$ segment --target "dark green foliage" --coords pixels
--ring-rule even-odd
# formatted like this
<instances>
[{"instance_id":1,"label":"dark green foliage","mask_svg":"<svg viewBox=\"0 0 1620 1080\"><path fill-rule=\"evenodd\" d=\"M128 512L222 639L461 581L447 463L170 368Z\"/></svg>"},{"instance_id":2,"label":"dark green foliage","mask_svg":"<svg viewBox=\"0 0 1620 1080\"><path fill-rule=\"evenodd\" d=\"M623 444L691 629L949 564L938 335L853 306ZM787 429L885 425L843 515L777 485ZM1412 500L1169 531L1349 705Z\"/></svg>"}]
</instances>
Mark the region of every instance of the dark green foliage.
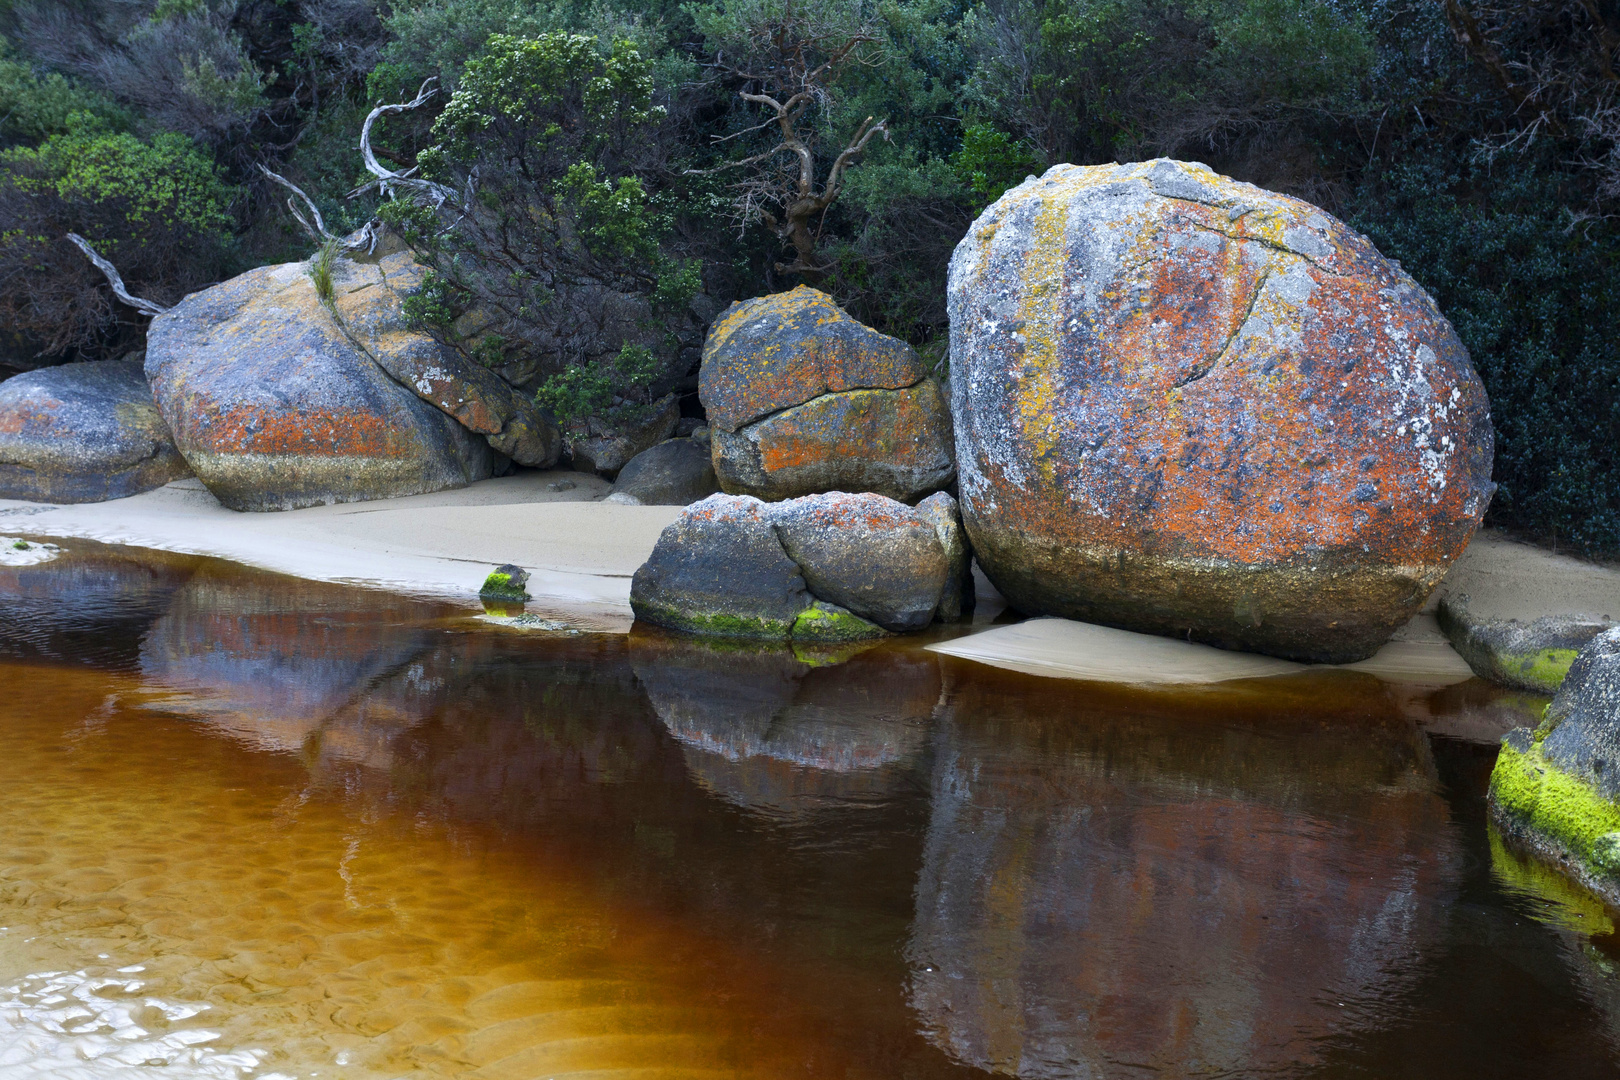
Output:
<instances>
[{"instance_id":1,"label":"dark green foliage","mask_svg":"<svg viewBox=\"0 0 1620 1080\"><path fill-rule=\"evenodd\" d=\"M463 71L457 88L431 130L436 141L417 157L425 176L461 193L476 176L474 199L431 206L426 198L395 201L383 214L434 272L433 281L411 308L412 315L443 339L533 388L566 421L647 405L676 366L686 308L700 281L692 264L664 251L672 222L646 180L655 173L662 108L653 104L652 66L631 43L554 30L531 38L496 34ZM469 312L475 327L463 335L455 329Z\"/></svg>"},{"instance_id":2,"label":"dark green foliage","mask_svg":"<svg viewBox=\"0 0 1620 1080\"><path fill-rule=\"evenodd\" d=\"M220 179L212 162L180 134L160 134L147 141L128 133L79 129L49 137L36 148L16 147L0 152L0 319L37 353L61 355L73 349L89 357L117 352L139 338L142 325L105 291L102 278L64 237L69 231L80 233L118 266L133 293L167 304L209 280L224 265L230 249L232 190Z\"/></svg>"},{"instance_id":3,"label":"dark green foliage","mask_svg":"<svg viewBox=\"0 0 1620 1080\"><path fill-rule=\"evenodd\" d=\"M1576 222L1548 179L1557 175L1542 162L1519 156L1498 158L1491 169L1479 164L1453 170L1428 155L1393 166L1368 182L1350 220L1429 288L1469 349L1490 396L1497 437L1493 518L1543 538L1598 551L1620 550L1620 356L1609 320L1620 291L1620 229L1611 219Z\"/></svg>"}]
</instances>

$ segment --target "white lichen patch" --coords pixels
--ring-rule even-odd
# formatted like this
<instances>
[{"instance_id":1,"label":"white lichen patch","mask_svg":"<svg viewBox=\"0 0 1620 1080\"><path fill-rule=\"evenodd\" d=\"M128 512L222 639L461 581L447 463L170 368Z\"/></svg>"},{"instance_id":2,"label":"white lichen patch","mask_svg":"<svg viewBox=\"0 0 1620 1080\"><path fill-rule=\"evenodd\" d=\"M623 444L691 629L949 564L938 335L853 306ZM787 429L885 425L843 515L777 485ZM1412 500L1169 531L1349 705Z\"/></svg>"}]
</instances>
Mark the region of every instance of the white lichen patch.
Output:
<instances>
[{"instance_id":1,"label":"white lichen patch","mask_svg":"<svg viewBox=\"0 0 1620 1080\"><path fill-rule=\"evenodd\" d=\"M12 537L0 536L0 566L18 567L39 564L53 560L60 554L60 550L54 545Z\"/></svg>"}]
</instances>

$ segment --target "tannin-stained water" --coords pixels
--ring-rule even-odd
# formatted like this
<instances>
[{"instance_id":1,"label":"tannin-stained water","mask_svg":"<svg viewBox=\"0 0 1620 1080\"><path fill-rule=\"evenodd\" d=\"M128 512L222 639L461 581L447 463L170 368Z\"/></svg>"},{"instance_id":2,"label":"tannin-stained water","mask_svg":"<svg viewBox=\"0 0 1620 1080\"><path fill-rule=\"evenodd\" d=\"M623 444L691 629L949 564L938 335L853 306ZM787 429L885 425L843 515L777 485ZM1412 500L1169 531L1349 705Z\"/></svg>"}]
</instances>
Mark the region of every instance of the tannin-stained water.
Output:
<instances>
[{"instance_id":1,"label":"tannin-stained water","mask_svg":"<svg viewBox=\"0 0 1620 1080\"><path fill-rule=\"evenodd\" d=\"M1337 672L1170 694L1014 675L894 642L862 652L806 655L704 644L661 633L569 634L498 629L452 607L152 553L70 544L58 560L0 574L0 1076L303 1077L665 1077L1620 1076L1620 948L1603 905L1507 848L1488 830L1482 801L1497 734L1542 703L1472 683L1437 691Z\"/></svg>"}]
</instances>

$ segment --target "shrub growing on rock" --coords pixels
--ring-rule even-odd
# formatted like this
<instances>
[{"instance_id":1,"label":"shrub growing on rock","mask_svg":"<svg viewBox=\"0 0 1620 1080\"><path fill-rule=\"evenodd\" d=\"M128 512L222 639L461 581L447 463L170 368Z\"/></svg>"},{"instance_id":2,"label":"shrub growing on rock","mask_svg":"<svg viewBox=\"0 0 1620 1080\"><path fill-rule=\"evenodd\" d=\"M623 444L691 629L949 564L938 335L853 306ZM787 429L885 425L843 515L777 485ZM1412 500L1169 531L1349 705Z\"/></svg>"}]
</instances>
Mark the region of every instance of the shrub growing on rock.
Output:
<instances>
[{"instance_id":1,"label":"shrub growing on rock","mask_svg":"<svg viewBox=\"0 0 1620 1080\"><path fill-rule=\"evenodd\" d=\"M418 157L426 177L464 194L460 203L400 200L384 207L381 216L399 231L434 274L412 311L432 332L499 369L518 385L538 385L539 395L567 421L614 411L633 412L653 402L655 385L676 365L687 306L699 284L696 267L669 256L662 245L671 224L647 177L658 165L657 130L664 111L654 104L650 64L632 44L559 31L528 38L494 34L482 55L468 63L456 90L432 129L437 142Z\"/></svg>"}]
</instances>

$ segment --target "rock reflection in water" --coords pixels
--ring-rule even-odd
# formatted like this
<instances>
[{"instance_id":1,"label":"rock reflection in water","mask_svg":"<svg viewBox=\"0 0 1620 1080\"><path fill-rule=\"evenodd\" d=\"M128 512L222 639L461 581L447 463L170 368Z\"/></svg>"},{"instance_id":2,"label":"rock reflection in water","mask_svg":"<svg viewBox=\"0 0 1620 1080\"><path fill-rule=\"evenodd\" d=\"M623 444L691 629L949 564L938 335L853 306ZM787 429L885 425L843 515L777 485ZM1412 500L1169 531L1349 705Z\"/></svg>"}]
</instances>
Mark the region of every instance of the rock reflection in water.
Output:
<instances>
[{"instance_id":1,"label":"rock reflection in water","mask_svg":"<svg viewBox=\"0 0 1620 1080\"><path fill-rule=\"evenodd\" d=\"M166 610L173 594L193 575L198 559L153 552L144 552L84 542L65 542L60 558L30 566L0 567L0 659L85 664L116 670L135 667L141 635Z\"/></svg>"},{"instance_id":2,"label":"rock reflection in water","mask_svg":"<svg viewBox=\"0 0 1620 1080\"><path fill-rule=\"evenodd\" d=\"M434 636L420 624L433 609L423 603L375 592L360 606L344 588L287 578L248 576L203 568L171 598L165 613L148 631L140 649L140 670L150 689L165 691L153 704L166 711L204 720L261 748L278 751L311 751L386 766L388 737L419 722L437 706L444 683L422 663Z\"/></svg>"},{"instance_id":3,"label":"rock reflection in water","mask_svg":"<svg viewBox=\"0 0 1620 1080\"><path fill-rule=\"evenodd\" d=\"M1333 1034L1365 1031L1389 1019L1441 930L1442 895L1450 886L1458 859L1423 737L1410 721L1354 720L1246 706L1223 717L1216 701L1201 716L1153 715L1140 700L1084 704L1085 688L1036 686L977 673L954 689L935 752L932 811L910 944L911 999L930 1038L961 1062L1020 1077L1114 1076L1150 1069L1167 1076L1251 1074L1308 1066ZM1322 701L1375 691L1354 679L1321 685Z\"/></svg>"},{"instance_id":4,"label":"rock reflection in water","mask_svg":"<svg viewBox=\"0 0 1620 1080\"><path fill-rule=\"evenodd\" d=\"M818 656L786 650L708 642L639 628L630 638L633 667L662 723L679 742L694 777L715 793L740 807L792 822L818 809L881 800L900 786L925 746L931 720L941 698L938 662L932 654L875 648L862 652Z\"/></svg>"}]
</instances>

